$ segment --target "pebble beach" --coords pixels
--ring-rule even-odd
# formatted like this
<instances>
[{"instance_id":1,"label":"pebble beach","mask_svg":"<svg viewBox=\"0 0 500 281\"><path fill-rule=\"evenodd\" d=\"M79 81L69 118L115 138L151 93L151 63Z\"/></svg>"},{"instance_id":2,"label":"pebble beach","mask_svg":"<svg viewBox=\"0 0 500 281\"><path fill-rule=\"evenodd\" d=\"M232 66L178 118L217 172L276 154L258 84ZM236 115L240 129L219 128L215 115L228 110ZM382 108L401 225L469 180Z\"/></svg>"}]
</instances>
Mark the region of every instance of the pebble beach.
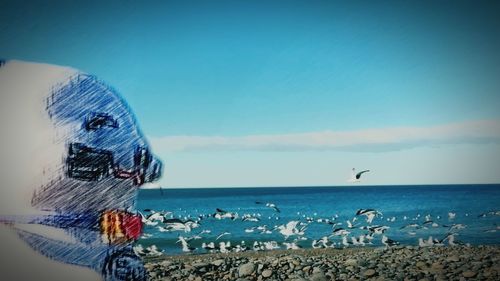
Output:
<instances>
[{"instance_id":1,"label":"pebble beach","mask_svg":"<svg viewBox=\"0 0 500 281\"><path fill-rule=\"evenodd\" d=\"M307 280L319 281L328 280L417 280L422 281L445 280L500 280L500 246L469 246L435 247L396 246L394 247L331 249L308 249L216 254L164 256L156 258L145 258L145 264L150 280L162 280L166 281L183 280L192 280L196 281L205 280L288 280L292 281Z\"/></svg>"}]
</instances>

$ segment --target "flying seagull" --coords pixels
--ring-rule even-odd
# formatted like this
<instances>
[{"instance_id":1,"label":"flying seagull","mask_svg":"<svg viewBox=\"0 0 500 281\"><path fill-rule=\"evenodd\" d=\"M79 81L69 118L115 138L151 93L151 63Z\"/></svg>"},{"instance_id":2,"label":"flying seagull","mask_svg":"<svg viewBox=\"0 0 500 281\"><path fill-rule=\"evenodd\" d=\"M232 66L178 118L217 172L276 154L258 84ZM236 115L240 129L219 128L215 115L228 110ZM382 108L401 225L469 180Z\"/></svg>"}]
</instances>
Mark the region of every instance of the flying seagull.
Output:
<instances>
[{"instance_id":1,"label":"flying seagull","mask_svg":"<svg viewBox=\"0 0 500 281\"><path fill-rule=\"evenodd\" d=\"M266 203L258 201L254 202L257 204L265 204L265 206L273 209L277 212L278 212L279 214L280 210L276 205L276 204L268 202Z\"/></svg>"},{"instance_id":2,"label":"flying seagull","mask_svg":"<svg viewBox=\"0 0 500 281\"><path fill-rule=\"evenodd\" d=\"M370 224L371 224L374 218L379 215L382 216L382 213L374 209L358 209L356 213L356 216L360 216L362 215L366 216L366 222Z\"/></svg>"},{"instance_id":3,"label":"flying seagull","mask_svg":"<svg viewBox=\"0 0 500 281\"><path fill-rule=\"evenodd\" d=\"M361 176L363 173L370 172L370 170L364 170L360 172L356 173L356 172L355 168L352 168L352 174L351 179L347 180L350 182L360 182L361 180Z\"/></svg>"}]
</instances>

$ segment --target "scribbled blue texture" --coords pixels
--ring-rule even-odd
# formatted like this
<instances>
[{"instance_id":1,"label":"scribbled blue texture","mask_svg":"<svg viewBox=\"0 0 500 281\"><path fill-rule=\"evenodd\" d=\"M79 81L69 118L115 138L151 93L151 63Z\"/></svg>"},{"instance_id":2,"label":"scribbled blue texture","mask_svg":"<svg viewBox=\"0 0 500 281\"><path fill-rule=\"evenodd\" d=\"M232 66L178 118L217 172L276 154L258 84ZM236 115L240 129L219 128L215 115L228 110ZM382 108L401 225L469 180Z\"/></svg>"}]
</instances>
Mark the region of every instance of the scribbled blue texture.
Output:
<instances>
[{"instance_id":1,"label":"scribbled blue texture","mask_svg":"<svg viewBox=\"0 0 500 281\"><path fill-rule=\"evenodd\" d=\"M145 142L128 105L116 94L116 91L99 81L96 77L85 74L79 74L66 83L59 89L54 92L48 101L48 112L54 121L56 126L63 126L70 125L72 133L67 141L72 142L84 143L89 146L113 151L115 160L122 165L131 169L133 168L133 158L130 153L138 146L147 146ZM99 113L107 114L118 123L118 128L104 126L96 130L87 130L85 127L85 122L94 115Z\"/></svg>"},{"instance_id":2,"label":"scribbled blue texture","mask_svg":"<svg viewBox=\"0 0 500 281\"><path fill-rule=\"evenodd\" d=\"M500 224L500 212L496 215L477 216L488 212L500 210L500 185L440 185L436 186L390 186L306 187L228 188L141 190L138 202L138 209L148 208L158 211L172 211L175 217L196 220L199 215L214 214L218 208L239 214L239 218L234 221L230 219L218 220L211 217L202 219L199 227L188 233L181 231L169 232L159 232L157 226L147 226L144 233L153 235L138 241L145 247L155 245L167 254L182 254L180 243L176 243L179 235L190 237L204 229L212 230L210 234L204 234L201 239L191 241L189 246L198 248L194 253L205 253L200 247L202 243L230 241L232 245L240 244L243 239L250 248L254 241L285 241L283 236L274 229L273 234L245 233L243 229L266 224L271 230L275 225L282 225L294 219L306 223L306 217L314 217L314 222L309 223L305 233L308 240L298 242L304 247L311 247L311 241L332 234L332 226L316 222L318 218L332 218L336 213L339 217L333 221L343 223L337 226L347 229L346 221L354 218L357 210L372 208L381 212L383 216L374 218L372 225L385 225L391 227L384 233L390 238L406 245L417 245L420 237L426 239L430 236L439 239L445 238L452 224L465 224L466 228L457 230L456 240L475 245L482 244L500 244L500 230L488 233ZM399 229L403 226L412 223L423 223L427 214L440 226L417 229L414 236L407 234L412 229ZM364 216L359 216L356 222L357 226L348 237L361 235L367 232L358 228L367 224ZM262 214L259 222L241 221L242 214ZM281 212L279 213L272 209L255 203L257 201L275 203ZM380 235L374 237L373 246L382 246ZM232 234L215 241L217 235L226 231ZM340 243L342 237L331 237L330 241ZM448 217L448 212L456 213L456 217L452 221ZM392 217L396 218L394 222L386 221ZM286 241L292 241L294 236ZM402 219L407 215L407 220Z\"/></svg>"},{"instance_id":3,"label":"scribbled blue texture","mask_svg":"<svg viewBox=\"0 0 500 281\"><path fill-rule=\"evenodd\" d=\"M41 254L55 261L91 268L99 273L106 280L144 280L147 276L141 260L133 251L133 244L140 234L142 227L140 218L135 214L136 199L139 185L159 179L162 169L161 162L152 155L147 142L141 132L130 108L116 91L92 75L68 71L69 75L65 81L52 86L52 90L45 97L46 112L53 126L52 136L53 143L65 149L57 163L51 163L55 168L46 176L50 179L41 183L40 187L33 187L34 193L30 204L39 210L48 211L49 215L18 216L14 215L0 217L0 222L14 227L20 238ZM64 230L70 239L63 241L48 234L43 236L35 232L16 228L16 224L40 225ZM0 66L5 63L0 60ZM40 167L40 171L46 167Z\"/></svg>"},{"instance_id":4,"label":"scribbled blue texture","mask_svg":"<svg viewBox=\"0 0 500 281\"><path fill-rule=\"evenodd\" d=\"M161 163L151 155L147 144L139 129L129 107L114 90L91 75L77 74L61 85L57 85L47 100L47 111L59 135L58 141L63 141L67 149L66 159L61 164L64 171L64 177L50 183L37 192L33 198L33 205L56 211L59 215L42 217L31 222L65 229L68 234L77 239L78 243L63 243L21 231L19 235L35 249L50 258L67 263L90 267L101 273L106 280L142 280L147 277L141 261L132 251L130 237L111 246L112 241L102 241L103 231L113 231L114 226L103 226L103 213L107 210L133 210L138 185L157 179L161 174ZM112 237L114 233L107 233L108 237Z\"/></svg>"},{"instance_id":5,"label":"scribbled blue texture","mask_svg":"<svg viewBox=\"0 0 500 281\"><path fill-rule=\"evenodd\" d=\"M60 166L65 177L42 187L33 198L33 204L44 209L76 213L85 212L91 210L100 211L104 208L111 209L130 209L134 204L136 190L135 186L158 179L161 175L162 166L160 161L153 157L145 139L139 130L133 115L126 102L122 100L115 90L100 81L94 76L80 73L69 79L60 85L56 85L46 101L47 111L57 131L58 141L63 142L68 149Z\"/></svg>"},{"instance_id":6,"label":"scribbled blue texture","mask_svg":"<svg viewBox=\"0 0 500 281\"><path fill-rule=\"evenodd\" d=\"M44 255L54 260L75 265L88 267L100 272L106 281L121 280L146 280L146 273L141 260L134 254L133 249L129 246L124 246L115 247L103 244L99 245L94 245L91 252L87 245L67 243L47 238L43 236L24 231L18 231L19 236L32 247Z\"/></svg>"},{"instance_id":7,"label":"scribbled blue texture","mask_svg":"<svg viewBox=\"0 0 500 281\"><path fill-rule=\"evenodd\" d=\"M96 269L101 269L108 250L107 246L103 244L98 247L94 246L90 252L86 244L79 244L67 243L52 239L39 235L25 231L19 231L18 233L30 246L44 255L50 258L61 262L88 267Z\"/></svg>"}]
</instances>

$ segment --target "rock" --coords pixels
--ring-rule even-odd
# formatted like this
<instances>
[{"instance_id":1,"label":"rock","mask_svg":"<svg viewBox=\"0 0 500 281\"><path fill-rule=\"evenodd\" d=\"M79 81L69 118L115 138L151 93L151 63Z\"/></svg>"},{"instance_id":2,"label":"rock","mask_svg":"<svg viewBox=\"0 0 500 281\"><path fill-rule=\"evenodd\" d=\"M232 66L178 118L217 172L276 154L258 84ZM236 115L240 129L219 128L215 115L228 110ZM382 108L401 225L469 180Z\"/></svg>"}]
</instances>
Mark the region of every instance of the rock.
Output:
<instances>
[{"instance_id":1,"label":"rock","mask_svg":"<svg viewBox=\"0 0 500 281\"><path fill-rule=\"evenodd\" d=\"M323 270L322 269L318 267L314 267L312 273L315 274L324 274Z\"/></svg>"},{"instance_id":2,"label":"rock","mask_svg":"<svg viewBox=\"0 0 500 281\"><path fill-rule=\"evenodd\" d=\"M288 280L293 281L310 281L303 278L299 277L295 277L291 279Z\"/></svg>"},{"instance_id":3,"label":"rock","mask_svg":"<svg viewBox=\"0 0 500 281\"><path fill-rule=\"evenodd\" d=\"M309 272L311 268L311 266L306 266L301 270L304 272Z\"/></svg>"},{"instance_id":4,"label":"rock","mask_svg":"<svg viewBox=\"0 0 500 281\"><path fill-rule=\"evenodd\" d=\"M366 277L371 277L375 275L376 273L376 271L372 269L368 269L362 274Z\"/></svg>"},{"instance_id":5,"label":"rock","mask_svg":"<svg viewBox=\"0 0 500 281\"><path fill-rule=\"evenodd\" d=\"M200 268L208 266L208 264L203 262L196 262L191 265L196 268Z\"/></svg>"},{"instance_id":6,"label":"rock","mask_svg":"<svg viewBox=\"0 0 500 281\"><path fill-rule=\"evenodd\" d=\"M472 278L476 276L477 274L476 272L468 270L468 271L463 272L463 277L468 278Z\"/></svg>"},{"instance_id":7,"label":"rock","mask_svg":"<svg viewBox=\"0 0 500 281\"><path fill-rule=\"evenodd\" d=\"M164 267L168 267L168 266L172 265L172 262L167 260L165 261L163 261L159 264Z\"/></svg>"},{"instance_id":8,"label":"rock","mask_svg":"<svg viewBox=\"0 0 500 281\"><path fill-rule=\"evenodd\" d=\"M310 281L327 281L327 280L326 276L322 273L314 273L311 277Z\"/></svg>"},{"instance_id":9,"label":"rock","mask_svg":"<svg viewBox=\"0 0 500 281\"><path fill-rule=\"evenodd\" d=\"M238 271L238 275L241 277L249 276L250 275L254 272L255 268L255 266L253 263L249 262L239 266Z\"/></svg>"},{"instance_id":10,"label":"rock","mask_svg":"<svg viewBox=\"0 0 500 281\"><path fill-rule=\"evenodd\" d=\"M457 262L461 259L456 255L452 255L454 256L448 256L450 257L446 258L446 261L451 262Z\"/></svg>"},{"instance_id":11,"label":"rock","mask_svg":"<svg viewBox=\"0 0 500 281\"><path fill-rule=\"evenodd\" d=\"M426 263L421 261L418 261L416 264L417 267L419 268L423 268L427 267Z\"/></svg>"},{"instance_id":12,"label":"rock","mask_svg":"<svg viewBox=\"0 0 500 281\"><path fill-rule=\"evenodd\" d=\"M223 265L225 261L223 259L219 259L214 261L210 264L217 266L218 267L222 265L222 263Z\"/></svg>"},{"instance_id":13,"label":"rock","mask_svg":"<svg viewBox=\"0 0 500 281\"><path fill-rule=\"evenodd\" d=\"M357 261L356 259L347 259L344 264L347 266L356 266L358 262Z\"/></svg>"},{"instance_id":14,"label":"rock","mask_svg":"<svg viewBox=\"0 0 500 281\"><path fill-rule=\"evenodd\" d=\"M263 271L261 275L263 276L261 277L267 278L271 276L273 272L271 270L267 269Z\"/></svg>"},{"instance_id":15,"label":"rock","mask_svg":"<svg viewBox=\"0 0 500 281\"><path fill-rule=\"evenodd\" d=\"M431 268L435 270L442 270L444 268L444 264L443 266L442 264L438 262L434 262L433 264L432 262Z\"/></svg>"}]
</instances>

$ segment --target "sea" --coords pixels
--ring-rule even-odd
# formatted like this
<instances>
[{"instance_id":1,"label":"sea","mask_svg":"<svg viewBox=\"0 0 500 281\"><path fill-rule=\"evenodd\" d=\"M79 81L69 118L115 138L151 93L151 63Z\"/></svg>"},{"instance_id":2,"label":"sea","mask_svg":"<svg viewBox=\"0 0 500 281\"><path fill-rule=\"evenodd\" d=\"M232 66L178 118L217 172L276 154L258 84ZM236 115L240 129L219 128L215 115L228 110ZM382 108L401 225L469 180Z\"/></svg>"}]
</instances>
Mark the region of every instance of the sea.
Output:
<instances>
[{"instance_id":1,"label":"sea","mask_svg":"<svg viewBox=\"0 0 500 281\"><path fill-rule=\"evenodd\" d=\"M422 185L400 186L332 186L310 187L266 187L244 188L196 188L174 189L168 188L140 190L138 200L138 209L146 216L152 212L168 212L166 217L197 221L198 227L186 230L164 232L160 231L161 222L154 226L145 225L144 234L138 242L144 248L154 246L165 255L188 254L182 251L182 243L178 243L179 237L187 238L191 250L190 254L203 254L207 252L201 244L213 242L217 245L221 242L251 247L256 241L260 243L274 241L281 249L285 249L285 242L289 243L293 242L303 248L311 248L314 241L326 236L333 247L382 247L382 235L403 245L419 246L419 238L425 241L429 239L446 243L446 237L453 233L455 243L482 245L500 244L500 184L486 185ZM388 226L383 234L372 235L373 239L363 245L342 244L342 236L347 236L347 241L370 232L364 226ZM277 227L285 225L291 221L299 221L297 228L303 229L303 235L284 236ZM378 214L369 223L366 216L355 214L360 210L374 209ZM217 209L232 214L233 218L216 219ZM331 235L340 228L350 233L342 235ZM255 228L259 226L265 226L266 234ZM242 217L253 217L253 221L243 220ZM266 203L275 204L276 208L268 207Z\"/></svg>"}]
</instances>

